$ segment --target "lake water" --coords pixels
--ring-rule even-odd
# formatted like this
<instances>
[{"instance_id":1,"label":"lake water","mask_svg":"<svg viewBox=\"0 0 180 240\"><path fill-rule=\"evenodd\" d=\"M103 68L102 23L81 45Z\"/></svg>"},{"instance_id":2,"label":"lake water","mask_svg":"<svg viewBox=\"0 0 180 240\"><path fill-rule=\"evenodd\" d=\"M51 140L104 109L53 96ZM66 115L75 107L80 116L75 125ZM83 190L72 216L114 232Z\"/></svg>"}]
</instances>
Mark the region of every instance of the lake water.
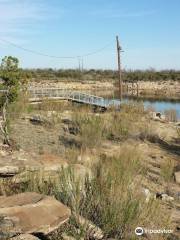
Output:
<instances>
[{"instance_id":1,"label":"lake water","mask_svg":"<svg viewBox=\"0 0 180 240\"><path fill-rule=\"evenodd\" d=\"M176 110L179 121L180 119L180 100L179 102L163 101L149 101L145 100L143 101L145 106L145 107L150 106L152 106L155 110L159 112L163 112L163 113L167 110L172 109Z\"/></svg>"},{"instance_id":2,"label":"lake water","mask_svg":"<svg viewBox=\"0 0 180 240\"><path fill-rule=\"evenodd\" d=\"M146 109L147 108L150 106L155 110L155 111L163 113L167 110L168 110L172 109L176 111L178 119L179 121L180 119L180 99L175 100L163 99L152 99L144 97L143 98L133 97L129 96L131 97L124 97L123 100L125 102L130 101L143 102ZM105 93L100 95L109 100L106 101L117 101L117 105L119 102L119 101L116 94L115 93L112 97L112 93L111 95L106 95ZM99 93L98 95L100 96Z\"/></svg>"}]
</instances>

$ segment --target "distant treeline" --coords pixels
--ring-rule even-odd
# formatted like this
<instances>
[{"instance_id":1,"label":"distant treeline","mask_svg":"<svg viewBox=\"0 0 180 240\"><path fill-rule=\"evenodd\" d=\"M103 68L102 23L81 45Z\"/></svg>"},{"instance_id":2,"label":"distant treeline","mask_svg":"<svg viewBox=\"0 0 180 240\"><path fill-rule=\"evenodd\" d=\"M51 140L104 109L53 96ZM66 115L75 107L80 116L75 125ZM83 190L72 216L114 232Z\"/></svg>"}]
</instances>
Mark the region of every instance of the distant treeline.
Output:
<instances>
[{"instance_id":1,"label":"distant treeline","mask_svg":"<svg viewBox=\"0 0 180 240\"><path fill-rule=\"evenodd\" d=\"M92 81L90 80L99 81L103 81L107 79L112 80L116 80L118 77L117 71L109 70L93 70L95 69L80 71L81 70L71 69L64 70L46 69L23 69L24 74L29 78L33 80L39 81L44 80L65 80L63 81L69 80L73 80L78 81L76 80L85 81L87 80ZM180 71L170 70L157 71L153 70L136 70L134 71L131 70L127 71L122 71L123 81L165 81L169 80L176 81L180 81Z\"/></svg>"}]
</instances>

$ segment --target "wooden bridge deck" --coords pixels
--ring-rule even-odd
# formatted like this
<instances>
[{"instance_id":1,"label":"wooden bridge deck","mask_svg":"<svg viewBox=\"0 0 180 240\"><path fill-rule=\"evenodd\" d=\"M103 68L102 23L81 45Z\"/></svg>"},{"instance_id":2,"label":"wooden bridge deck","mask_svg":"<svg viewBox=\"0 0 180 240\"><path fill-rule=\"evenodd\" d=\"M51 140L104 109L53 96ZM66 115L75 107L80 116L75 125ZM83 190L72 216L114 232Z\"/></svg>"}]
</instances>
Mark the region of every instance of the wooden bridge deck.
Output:
<instances>
[{"instance_id":1,"label":"wooden bridge deck","mask_svg":"<svg viewBox=\"0 0 180 240\"><path fill-rule=\"evenodd\" d=\"M113 101L108 101L107 99L93 95L76 91L67 90L54 88L29 88L28 91L30 98L29 97L30 102L36 102L41 101L44 99L52 99L56 100L60 99L67 100L80 103L94 106L104 108L108 108L108 107L117 105L117 102Z\"/></svg>"}]
</instances>

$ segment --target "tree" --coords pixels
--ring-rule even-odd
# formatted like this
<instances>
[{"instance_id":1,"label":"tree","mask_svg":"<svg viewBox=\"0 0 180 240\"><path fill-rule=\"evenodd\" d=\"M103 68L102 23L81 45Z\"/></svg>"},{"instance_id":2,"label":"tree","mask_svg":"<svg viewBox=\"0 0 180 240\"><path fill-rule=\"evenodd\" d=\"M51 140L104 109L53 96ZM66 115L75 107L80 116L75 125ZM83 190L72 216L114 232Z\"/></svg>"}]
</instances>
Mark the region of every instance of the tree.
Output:
<instances>
[{"instance_id":1,"label":"tree","mask_svg":"<svg viewBox=\"0 0 180 240\"><path fill-rule=\"evenodd\" d=\"M18 66L20 61L16 58L11 56L7 56L2 59L2 62L0 68L0 76L2 79L4 83L4 87L5 89L4 93L1 98L1 103L0 107L1 107L3 121L0 125L1 132L3 133L4 137L4 143L10 145L11 145L10 142L8 130L8 128L7 109L9 105L17 100L20 84L20 72Z\"/></svg>"}]
</instances>

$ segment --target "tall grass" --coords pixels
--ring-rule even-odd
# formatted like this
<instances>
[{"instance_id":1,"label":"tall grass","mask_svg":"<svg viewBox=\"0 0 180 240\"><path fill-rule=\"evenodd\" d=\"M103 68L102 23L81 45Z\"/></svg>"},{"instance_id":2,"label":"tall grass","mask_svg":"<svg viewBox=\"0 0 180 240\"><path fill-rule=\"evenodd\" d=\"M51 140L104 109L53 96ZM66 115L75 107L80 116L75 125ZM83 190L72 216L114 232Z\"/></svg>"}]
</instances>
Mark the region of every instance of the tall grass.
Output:
<instances>
[{"instance_id":1,"label":"tall grass","mask_svg":"<svg viewBox=\"0 0 180 240\"><path fill-rule=\"evenodd\" d=\"M36 178L31 178L19 191L34 191L54 196L59 200L71 208L72 212L72 216L70 220L70 227L63 230L68 235L73 235L77 240L81 237L85 237L87 233L83 231L81 226L74 220L76 216L80 215L94 223L97 226L101 228L104 233L104 239L110 238L121 239L135 239L134 229L138 226L153 228L154 226L157 228L164 228L169 224L168 219L168 214L163 211L160 207L159 202L152 199L147 203L144 196L141 193L140 180L136 181L138 176L143 175L144 171L141 162L141 155L133 148L127 149L122 149L121 153L116 156L110 157L103 157L93 170L93 179L90 179L87 174L83 183L76 175L72 168L60 170L58 177L58 182L54 183L51 179L45 181L39 180ZM72 228L80 229L77 231L71 231Z\"/></svg>"},{"instance_id":2,"label":"tall grass","mask_svg":"<svg viewBox=\"0 0 180 240\"><path fill-rule=\"evenodd\" d=\"M126 139L132 132L138 130L143 131L143 127L147 129L148 128L141 123L142 113L144 113L144 109L142 105L138 104L131 103L122 105L120 113L114 110L106 113L104 115L100 114L95 115L90 113L78 112L73 113L72 120L76 128L79 129L79 134L82 144L83 148L90 148L99 147L103 140L111 140L118 141ZM140 125L139 122L137 122L140 121Z\"/></svg>"},{"instance_id":3,"label":"tall grass","mask_svg":"<svg viewBox=\"0 0 180 240\"><path fill-rule=\"evenodd\" d=\"M165 113L166 120L170 121L171 122L177 122L178 120L177 111L174 109L170 109L168 110L167 110L163 113Z\"/></svg>"},{"instance_id":4,"label":"tall grass","mask_svg":"<svg viewBox=\"0 0 180 240\"><path fill-rule=\"evenodd\" d=\"M164 162L161 167L161 175L166 183L168 183L172 181L173 179L173 175L175 163L174 162L172 159L169 159L165 161Z\"/></svg>"},{"instance_id":5,"label":"tall grass","mask_svg":"<svg viewBox=\"0 0 180 240\"><path fill-rule=\"evenodd\" d=\"M100 146L102 139L103 135L104 121L101 116L92 115L88 114L80 113L75 113L73 116L73 121L75 125L76 128L79 129L79 134L81 139L82 147L83 148L91 148Z\"/></svg>"},{"instance_id":6,"label":"tall grass","mask_svg":"<svg viewBox=\"0 0 180 240\"><path fill-rule=\"evenodd\" d=\"M8 112L8 119L11 121L15 120L21 116L22 116L22 114L31 112L32 110L32 109L28 102L28 97L26 93L24 92L20 92L19 97L18 95L17 101L16 101L9 105L7 112Z\"/></svg>"},{"instance_id":7,"label":"tall grass","mask_svg":"<svg viewBox=\"0 0 180 240\"><path fill-rule=\"evenodd\" d=\"M69 223L69 227L63 230L67 235L71 235L77 239L81 237L88 239L87 233L82 226L80 226L76 220L75 216L80 215L89 220L102 229L104 233L104 239L112 238L119 239L135 239L134 229L138 226L153 228L165 228L169 223L169 217L160 206L159 201L152 199L147 203L141 191L141 181L145 172L142 162L140 153L133 147L120 148L120 153L114 153L114 156L110 157L103 156L98 163L93 165L93 178L87 175L83 181L73 169L73 167L63 169L55 176L51 179L44 178L43 174L30 174L23 183L19 184L8 181L0 184L7 195L27 191L33 191L48 195L54 196L60 201L71 208L72 212L72 216ZM89 149L100 147L104 140L110 139L119 141L127 137L134 131L145 131L146 127L141 120L144 109L141 104L131 104L122 105L121 112L108 112L104 115L98 114L95 115L85 111L75 111L72 117L72 121L78 132L82 146L82 151ZM64 154L68 154L71 163L76 163L80 151L76 149L70 149ZM164 176L167 175L165 169Z\"/></svg>"},{"instance_id":8,"label":"tall grass","mask_svg":"<svg viewBox=\"0 0 180 240\"><path fill-rule=\"evenodd\" d=\"M180 127L177 127L176 129L178 137L179 141L180 139Z\"/></svg>"}]
</instances>

